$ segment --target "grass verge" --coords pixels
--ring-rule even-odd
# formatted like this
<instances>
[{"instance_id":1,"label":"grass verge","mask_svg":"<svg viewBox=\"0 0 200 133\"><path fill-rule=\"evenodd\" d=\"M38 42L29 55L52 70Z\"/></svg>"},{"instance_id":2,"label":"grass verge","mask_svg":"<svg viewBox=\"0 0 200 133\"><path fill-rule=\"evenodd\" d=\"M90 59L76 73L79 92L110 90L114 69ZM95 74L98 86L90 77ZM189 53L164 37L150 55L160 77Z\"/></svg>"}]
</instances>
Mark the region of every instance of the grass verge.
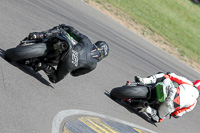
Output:
<instances>
[{"instance_id":1,"label":"grass verge","mask_svg":"<svg viewBox=\"0 0 200 133\"><path fill-rule=\"evenodd\" d=\"M121 23L126 25L127 28L133 28L139 32L142 35L148 39L153 40L154 42L165 46L163 49L172 54L178 54L179 58L196 69L199 70L200 49L200 45L198 41L200 40L200 8L188 0L161 0L163 1L153 0L149 1L145 0L84 0L89 3L92 1L101 6L101 10L106 10L111 14L121 19ZM137 26L134 25L137 24Z\"/></svg>"}]
</instances>

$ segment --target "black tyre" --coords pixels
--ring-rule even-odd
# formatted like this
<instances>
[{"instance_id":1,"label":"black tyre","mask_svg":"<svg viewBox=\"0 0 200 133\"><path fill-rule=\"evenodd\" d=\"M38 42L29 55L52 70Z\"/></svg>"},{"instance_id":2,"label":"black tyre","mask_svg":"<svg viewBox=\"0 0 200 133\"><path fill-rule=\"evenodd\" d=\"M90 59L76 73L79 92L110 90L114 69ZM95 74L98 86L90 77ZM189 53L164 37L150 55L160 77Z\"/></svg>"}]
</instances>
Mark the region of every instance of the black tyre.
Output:
<instances>
[{"instance_id":1,"label":"black tyre","mask_svg":"<svg viewBox=\"0 0 200 133\"><path fill-rule=\"evenodd\" d=\"M122 86L124 87L119 87L112 89L112 91L110 93L111 98L116 99L131 98L147 98L148 96L148 88L144 86Z\"/></svg>"},{"instance_id":2,"label":"black tyre","mask_svg":"<svg viewBox=\"0 0 200 133\"><path fill-rule=\"evenodd\" d=\"M25 59L36 57L38 57L45 56L47 52L45 51L47 51L47 47L45 43L39 43L35 44L22 46L18 46L14 48L9 49L5 51L5 59L10 62L13 61L19 61Z\"/></svg>"}]
</instances>

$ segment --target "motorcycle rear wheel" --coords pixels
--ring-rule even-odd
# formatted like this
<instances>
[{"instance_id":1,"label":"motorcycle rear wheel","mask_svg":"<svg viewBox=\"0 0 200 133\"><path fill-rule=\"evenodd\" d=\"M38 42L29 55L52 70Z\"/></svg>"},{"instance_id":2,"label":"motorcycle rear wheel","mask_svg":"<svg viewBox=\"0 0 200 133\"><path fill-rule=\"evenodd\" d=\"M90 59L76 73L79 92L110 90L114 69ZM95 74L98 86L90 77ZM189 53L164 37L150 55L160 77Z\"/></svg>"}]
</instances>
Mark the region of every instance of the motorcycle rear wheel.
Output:
<instances>
[{"instance_id":1,"label":"motorcycle rear wheel","mask_svg":"<svg viewBox=\"0 0 200 133\"><path fill-rule=\"evenodd\" d=\"M5 59L10 62L15 61L19 61L25 59L44 56L47 54L47 47L45 43L38 43L36 44L22 46L18 46L14 48L11 48L5 51Z\"/></svg>"},{"instance_id":2,"label":"motorcycle rear wheel","mask_svg":"<svg viewBox=\"0 0 200 133\"><path fill-rule=\"evenodd\" d=\"M110 95L112 99L117 99L132 98L148 98L148 94L149 96L148 92L149 92L147 87L145 86L121 86L123 87L118 87L111 90Z\"/></svg>"}]
</instances>

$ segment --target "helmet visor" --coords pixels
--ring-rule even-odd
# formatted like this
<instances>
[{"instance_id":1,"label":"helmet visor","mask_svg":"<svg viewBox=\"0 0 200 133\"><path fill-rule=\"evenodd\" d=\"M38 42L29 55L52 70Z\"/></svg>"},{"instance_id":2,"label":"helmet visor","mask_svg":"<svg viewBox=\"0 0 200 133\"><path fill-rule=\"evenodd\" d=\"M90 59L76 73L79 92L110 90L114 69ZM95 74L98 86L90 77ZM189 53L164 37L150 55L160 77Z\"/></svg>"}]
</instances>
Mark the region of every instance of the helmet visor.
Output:
<instances>
[{"instance_id":1,"label":"helmet visor","mask_svg":"<svg viewBox=\"0 0 200 133\"><path fill-rule=\"evenodd\" d=\"M107 57L108 53L108 49L107 45L103 45L103 46L100 47L102 48L97 48L97 49L99 52L99 56L100 60L101 60Z\"/></svg>"}]
</instances>

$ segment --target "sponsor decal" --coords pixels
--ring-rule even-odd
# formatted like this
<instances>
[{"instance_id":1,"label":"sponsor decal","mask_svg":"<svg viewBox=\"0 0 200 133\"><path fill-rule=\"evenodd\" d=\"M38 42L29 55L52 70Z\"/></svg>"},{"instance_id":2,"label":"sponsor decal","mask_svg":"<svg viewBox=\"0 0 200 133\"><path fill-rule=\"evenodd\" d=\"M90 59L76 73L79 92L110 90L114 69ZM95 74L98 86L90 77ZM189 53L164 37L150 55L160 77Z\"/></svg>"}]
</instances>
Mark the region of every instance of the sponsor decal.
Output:
<instances>
[{"instance_id":1,"label":"sponsor decal","mask_svg":"<svg viewBox=\"0 0 200 133\"><path fill-rule=\"evenodd\" d=\"M72 50L72 62L77 68L78 64L78 52L74 50Z\"/></svg>"}]
</instances>

